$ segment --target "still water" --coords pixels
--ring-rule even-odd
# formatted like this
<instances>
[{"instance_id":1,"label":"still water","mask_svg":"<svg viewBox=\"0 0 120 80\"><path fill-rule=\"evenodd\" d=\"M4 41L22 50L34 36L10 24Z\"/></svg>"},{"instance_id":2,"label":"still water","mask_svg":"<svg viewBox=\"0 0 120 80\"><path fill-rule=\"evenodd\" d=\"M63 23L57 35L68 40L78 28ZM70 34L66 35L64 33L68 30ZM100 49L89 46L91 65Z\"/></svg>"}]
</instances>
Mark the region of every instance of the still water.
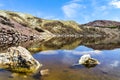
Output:
<instances>
[{"instance_id":1,"label":"still water","mask_svg":"<svg viewBox=\"0 0 120 80\"><path fill-rule=\"evenodd\" d=\"M117 44L109 43L111 44L106 43L104 45L102 41L99 42L101 43L94 41L84 41L86 42L80 41L83 39L76 39L69 41L69 39L65 40L61 39L57 39L57 40L54 39L49 41L43 42L37 42L31 43L27 46L26 44L25 47L33 53L33 57L37 59L39 62L43 64L42 70L43 69L49 69L49 75L40 77L37 73L33 74L22 74L14 73L7 71L3 69L0 69L0 80L120 80L120 52L119 43ZM78 61L83 54L90 54L91 56L92 57L96 59L100 62L100 64L94 67L88 68L81 65L75 66L74 65L74 64L78 64Z\"/></svg>"}]
</instances>

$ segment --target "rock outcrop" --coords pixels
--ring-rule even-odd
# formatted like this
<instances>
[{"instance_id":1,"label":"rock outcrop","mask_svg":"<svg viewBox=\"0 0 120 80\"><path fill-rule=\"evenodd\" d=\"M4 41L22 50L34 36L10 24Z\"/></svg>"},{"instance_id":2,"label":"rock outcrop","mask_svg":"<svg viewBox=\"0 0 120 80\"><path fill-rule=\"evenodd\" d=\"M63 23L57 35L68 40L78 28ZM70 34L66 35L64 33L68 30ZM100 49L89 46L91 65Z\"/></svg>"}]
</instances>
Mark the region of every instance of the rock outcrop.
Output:
<instances>
[{"instance_id":1,"label":"rock outcrop","mask_svg":"<svg viewBox=\"0 0 120 80\"><path fill-rule=\"evenodd\" d=\"M4 29L4 31L5 33L9 31L13 31L12 33L18 34L18 33L24 36L19 36L19 38L32 37L30 38L35 39L37 38L38 39L42 39L46 38L50 35L53 35L48 31L46 30L41 28L41 23L42 19L26 14L21 13L17 12L8 11L2 10L0 10L0 31ZM0 34L3 35L4 38L4 35L1 31ZM17 38L13 36L11 36L14 38ZM28 38L25 39L29 40ZM19 39L17 40L21 41Z\"/></svg>"},{"instance_id":2,"label":"rock outcrop","mask_svg":"<svg viewBox=\"0 0 120 80\"><path fill-rule=\"evenodd\" d=\"M93 58L90 58L92 57L88 54L86 55L84 55L80 58L79 63L80 64L81 64L88 68L93 67L94 67L99 64L101 63L97 60Z\"/></svg>"},{"instance_id":3,"label":"rock outcrop","mask_svg":"<svg viewBox=\"0 0 120 80\"><path fill-rule=\"evenodd\" d=\"M82 27L84 32L83 33L87 35L91 34L95 35L94 34L99 36L102 37L106 37L112 39L116 38L120 38L120 22L107 20L97 20L84 24L80 25L81 29Z\"/></svg>"},{"instance_id":4,"label":"rock outcrop","mask_svg":"<svg viewBox=\"0 0 120 80\"><path fill-rule=\"evenodd\" d=\"M29 51L24 48L20 46L18 47L13 47L9 48L7 52L5 53L1 53L0 56L0 65L2 65L2 67L11 71L18 72L34 72L41 66L43 65L41 64L37 61L37 60L33 58Z\"/></svg>"},{"instance_id":5,"label":"rock outcrop","mask_svg":"<svg viewBox=\"0 0 120 80\"><path fill-rule=\"evenodd\" d=\"M9 43L10 44L11 43L22 42L30 40L33 40L34 36L30 36L24 35L18 32L13 30L14 29L8 30L7 30L3 28L0 30L0 42L5 43Z\"/></svg>"},{"instance_id":6,"label":"rock outcrop","mask_svg":"<svg viewBox=\"0 0 120 80\"><path fill-rule=\"evenodd\" d=\"M107 20L97 20L90 22L82 25L87 26L92 26L96 27L109 28L120 28L120 22Z\"/></svg>"},{"instance_id":7,"label":"rock outcrop","mask_svg":"<svg viewBox=\"0 0 120 80\"><path fill-rule=\"evenodd\" d=\"M49 20L40 18L27 14L16 12L1 10L0 11L0 30L4 28L5 32L13 30L16 34L18 33L25 36L22 36L23 39L17 39L19 38L15 36L12 36L13 38L9 37L11 38L6 38L2 32L0 32L0 39L1 41L4 37L5 41L7 39L6 43L7 41L8 43L10 39L12 41L14 37L16 41L17 40L21 40L26 41L26 39L29 40L29 38L34 39L41 39L41 40L45 39L49 39L53 37L93 37L91 38L96 37L94 38L98 37L101 38L105 37L109 37L111 39L115 38L116 36L119 40L120 36L120 22L104 20L99 20L84 24L81 25L73 21L69 21L55 20ZM22 37L20 36L18 37L20 38Z\"/></svg>"}]
</instances>

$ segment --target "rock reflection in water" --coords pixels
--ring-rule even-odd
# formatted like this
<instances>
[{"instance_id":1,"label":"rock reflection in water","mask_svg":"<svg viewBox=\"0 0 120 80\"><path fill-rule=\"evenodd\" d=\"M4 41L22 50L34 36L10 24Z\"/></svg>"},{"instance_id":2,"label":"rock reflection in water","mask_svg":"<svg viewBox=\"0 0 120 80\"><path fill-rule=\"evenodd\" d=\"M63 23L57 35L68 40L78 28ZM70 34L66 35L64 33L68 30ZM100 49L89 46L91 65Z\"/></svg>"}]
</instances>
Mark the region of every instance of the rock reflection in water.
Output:
<instances>
[{"instance_id":1,"label":"rock reflection in water","mask_svg":"<svg viewBox=\"0 0 120 80\"><path fill-rule=\"evenodd\" d=\"M98 38L100 37L96 38L77 38L69 37L65 38L59 37L61 38L53 38L49 40L41 42L39 41L34 42L34 44L27 47L30 51L37 52L46 50L50 50L65 49L70 50L75 48L80 45L84 45L90 47L94 49L102 50L103 49L110 49L119 48L120 46L120 39L115 40L113 39L109 40L108 38Z\"/></svg>"},{"instance_id":2,"label":"rock reflection in water","mask_svg":"<svg viewBox=\"0 0 120 80\"><path fill-rule=\"evenodd\" d=\"M94 67L98 65L96 64L82 64L87 68L93 68Z\"/></svg>"},{"instance_id":3,"label":"rock reflection in water","mask_svg":"<svg viewBox=\"0 0 120 80\"><path fill-rule=\"evenodd\" d=\"M118 40L115 42L114 40L108 41L107 42L105 38L52 38L54 39L39 41L31 41L23 43L17 44L22 46L28 49L34 53L36 52L40 52L37 54L33 54L34 58L41 62L44 66L44 69L50 69L50 75L46 77L43 77L44 80L83 80L118 80L120 77L120 70L119 72L120 65L119 60L120 62L119 54L117 53L120 53L120 50L114 50L112 51L108 50L106 53L104 50L99 53L101 54L98 54L98 52L95 54L96 51L94 49L112 49L119 47L119 40ZM97 59L102 63L98 66L93 66L87 65L86 67L93 67L91 68L85 68L85 66L82 65L78 66L73 66L71 67L72 64L76 63L83 54L86 54L83 52L88 52L86 51L91 52L90 54L95 58ZM27 77L21 76L12 78L8 78L8 74L9 75L13 74L10 72L3 72L1 69L0 74L0 80L5 80L3 79L10 80L37 80L35 79L41 80L42 78L38 75L31 75L26 78ZM84 46L78 46L80 45L86 45ZM109 45L113 45L111 46L109 48ZM66 49L70 49L71 50L66 50ZM90 46L89 47L85 47L88 46ZM16 44L12 45L13 46ZM91 45L91 48L89 48L90 47ZM82 50L84 51L79 51ZM7 47L7 44L6 45ZM61 50L58 50L59 49ZM116 53L118 54L115 54Z\"/></svg>"},{"instance_id":4,"label":"rock reflection in water","mask_svg":"<svg viewBox=\"0 0 120 80\"><path fill-rule=\"evenodd\" d=\"M97 64L87 64L79 65L81 64L76 64L70 67L72 69L76 69L89 68L93 68L97 66Z\"/></svg>"},{"instance_id":5,"label":"rock reflection in water","mask_svg":"<svg viewBox=\"0 0 120 80\"><path fill-rule=\"evenodd\" d=\"M86 37L82 38L79 38L75 37L77 38L70 37L64 38L66 37L57 37L56 39L56 37L51 39L45 40L38 40L23 42L19 42L21 41L9 43L0 42L0 51L6 50L8 48L12 46L18 46L18 45L22 46L26 48L30 51L34 53L37 52L46 50L50 50L65 49L70 50L75 48L80 45L84 45L90 47L94 49L102 50L103 49L110 49L119 48L120 46L120 39L116 39L115 37L115 39L107 38L98 38L100 37L96 38L88 38L90 37L84 38Z\"/></svg>"},{"instance_id":6,"label":"rock reflection in water","mask_svg":"<svg viewBox=\"0 0 120 80\"><path fill-rule=\"evenodd\" d=\"M90 54L92 57L100 61L101 64L97 65L97 66L86 65L86 67L83 65L77 65L71 66L74 64L78 63L79 58L85 53L82 54L82 52L87 52L87 53L91 51L96 51L93 49L89 49L89 51L86 51L84 46L79 46L78 46L76 51L76 49L70 50L54 50L53 49L52 54L48 51L43 51L36 54L34 54L34 56L37 60L42 61L43 64L45 65L44 68L47 68L51 70L50 75L46 77L43 77L44 80L119 80L120 76L120 70L119 72L120 66L120 59L119 57L120 49L108 50L101 50L101 53L99 54L93 54L95 53ZM79 51L79 55L78 52L76 55L75 53L78 49L78 48L85 50L83 51ZM87 46L86 49L88 48ZM87 67L89 68L86 68Z\"/></svg>"},{"instance_id":7,"label":"rock reflection in water","mask_svg":"<svg viewBox=\"0 0 120 80\"><path fill-rule=\"evenodd\" d=\"M9 47L12 47L17 46L15 47L19 46L22 46L26 48L27 48L34 45L35 42L37 42L41 44L43 40L39 40L39 42L34 40L35 41L31 40L29 41L19 41L13 42L15 41L7 43L1 42L0 43L0 52L2 52L6 51Z\"/></svg>"}]
</instances>

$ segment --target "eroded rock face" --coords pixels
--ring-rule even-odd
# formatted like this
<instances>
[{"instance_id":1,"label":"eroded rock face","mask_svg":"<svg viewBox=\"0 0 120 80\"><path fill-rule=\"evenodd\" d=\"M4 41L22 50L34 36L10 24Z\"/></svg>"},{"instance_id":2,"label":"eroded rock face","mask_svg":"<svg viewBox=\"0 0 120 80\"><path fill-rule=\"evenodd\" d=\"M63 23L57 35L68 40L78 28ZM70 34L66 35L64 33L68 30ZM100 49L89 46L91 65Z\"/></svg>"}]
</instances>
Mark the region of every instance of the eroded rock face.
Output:
<instances>
[{"instance_id":1,"label":"eroded rock face","mask_svg":"<svg viewBox=\"0 0 120 80\"><path fill-rule=\"evenodd\" d=\"M20 46L18 47L13 47L9 48L7 52L5 53L1 53L0 56L0 64L4 66L4 68L5 68L11 71L18 72L34 72L41 66L43 65L41 64L37 61L37 60L33 58L30 52L26 49Z\"/></svg>"},{"instance_id":2,"label":"eroded rock face","mask_svg":"<svg viewBox=\"0 0 120 80\"><path fill-rule=\"evenodd\" d=\"M79 63L80 64L81 64L88 68L94 67L99 64L101 63L96 59L92 58L91 57L88 53L87 55L84 55L80 58Z\"/></svg>"}]
</instances>

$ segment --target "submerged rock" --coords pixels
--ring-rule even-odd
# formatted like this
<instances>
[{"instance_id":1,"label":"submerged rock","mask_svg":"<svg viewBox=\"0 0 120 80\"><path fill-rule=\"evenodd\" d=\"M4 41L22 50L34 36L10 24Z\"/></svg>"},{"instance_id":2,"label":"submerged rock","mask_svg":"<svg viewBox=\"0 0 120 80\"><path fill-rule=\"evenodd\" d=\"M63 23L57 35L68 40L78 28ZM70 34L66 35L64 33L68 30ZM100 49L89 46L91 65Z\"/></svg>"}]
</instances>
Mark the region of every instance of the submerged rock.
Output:
<instances>
[{"instance_id":1,"label":"submerged rock","mask_svg":"<svg viewBox=\"0 0 120 80\"><path fill-rule=\"evenodd\" d=\"M2 67L11 71L18 72L34 72L41 66L42 66L37 60L33 58L30 52L26 49L20 46L18 47L13 47L9 48L7 52L5 53L1 53L0 56L0 64L3 65Z\"/></svg>"},{"instance_id":2,"label":"submerged rock","mask_svg":"<svg viewBox=\"0 0 120 80\"><path fill-rule=\"evenodd\" d=\"M92 58L91 57L88 53L87 55L84 55L80 58L79 63L80 64L81 64L88 68L93 67L94 67L99 64L101 63L96 59Z\"/></svg>"},{"instance_id":3,"label":"submerged rock","mask_svg":"<svg viewBox=\"0 0 120 80\"><path fill-rule=\"evenodd\" d=\"M39 72L41 76L44 76L49 75L49 69L45 69L43 70L42 70Z\"/></svg>"}]
</instances>

